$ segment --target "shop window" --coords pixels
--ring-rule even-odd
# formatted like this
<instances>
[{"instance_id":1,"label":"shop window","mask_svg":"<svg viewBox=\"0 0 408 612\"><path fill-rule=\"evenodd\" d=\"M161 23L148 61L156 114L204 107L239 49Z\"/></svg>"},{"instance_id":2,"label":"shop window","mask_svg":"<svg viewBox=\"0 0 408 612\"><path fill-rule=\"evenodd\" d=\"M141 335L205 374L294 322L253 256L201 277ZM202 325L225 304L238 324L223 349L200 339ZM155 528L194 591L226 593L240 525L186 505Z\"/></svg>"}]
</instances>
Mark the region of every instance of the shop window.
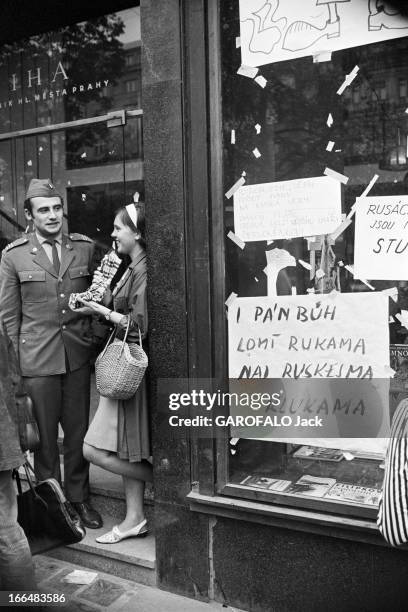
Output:
<instances>
[{"instance_id":1,"label":"shop window","mask_svg":"<svg viewBox=\"0 0 408 612\"><path fill-rule=\"evenodd\" d=\"M26 227L23 205L25 190L33 177L51 177L66 202L67 230L85 232L97 241L102 252L110 246L112 212L123 200L124 192L131 199L133 192L143 193L143 160L142 115L130 112L140 108L141 92L140 49L140 7L135 7L38 35L0 47L0 249L19 236ZM106 119L106 114L121 110L112 126ZM38 128L42 133L26 136L24 131Z\"/></svg>"},{"instance_id":2,"label":"shop window","mask_svg":"<svg viewBox=\"0 0 408 612\"><path fill-rule=\"evenodd\" d=\"M249 338L238 324L246 314L245 306L265 308L263 314L275 323L280 304L301 302L311 296L320 308L319 295L327 307L327 294L355 304L345 329L352 329L357 321L363 328L371 316L376 334L383 334L382 355L397 373L390 383L385 374L378 396L372 396L371 409L380 411L382 422L375 432L386 432L397 404L407 393L408 330L397 315L408 307L408 283L397 271L394 280L389 272L382 278L360 280L353 272L357 246L352 207L376 175L370 191L372 197L407 196L406 79L399 79L399 96L390 96L394 86L391 81L408 51L408 39L403 37L334 51L329 62L313 62L312 55L261 65L257 74L236 74L242 59L235 38L240 35L238 2L221 2L223 158L224 194L240 179L244 184L224 205L226 276L225 295L231 297L228 316L230 393L243 382L256 391L278 370L277 364L286 361L288 365L277 378L310 376L321 381L332 377L329 347L319 344L327 366L318 372L299 368L295 376L296 348L289 354L289 345L274 345L273 333L279 334L279 326L270 325L263 336ZM377 512L387 440L382 435L323 437L318 435L282 437L277 427L261 432L237 427L235 423L229 430L229 435L218 477L219 493L273 503L374 518ZM345 181L336 187L341 208L339 224L349 215L353 221L333 239L329 231L290 235L290 223L305 194L297 192L291 181L310 180L323 176L326 167L344 176ZM244 191L249 186L262 186L271 193L270 205L279 200L283 210L291 197L292 210L276 211L275 227L267 210L261 213L261 191ZM347 359L334 338L332 348L339 363L345 366L334 375L347 380L363 376L362 372L345 374ZM374 315L368 306L384 290L390 290L395 300L378 298L385 308ZM357 65L358 74L342 96L335 92ZM319 342L318 335L330 330L323 320L304 341ZM317 406L307 408L303 405L293 413L301 418L317 416ZM256 361L261 344L268 356L261 364ZM237 405L230 405L225 414L237 415ZM272 234L263 233L262 213ZM332 405L319 408L326 415L335 410ZM336 405L338 411L347 410L346 403ZM247 356L246 364L237 356L239 352ZM279 408L268 412L280 418ZM276 249L285 260L279 264ZM327 208L332 197L326 190ZM247 213L238 213L238 202ZM247 192L252 208L243 198ZM272 312L265 315L268 303Z\"/></svg>"}]
</instances>

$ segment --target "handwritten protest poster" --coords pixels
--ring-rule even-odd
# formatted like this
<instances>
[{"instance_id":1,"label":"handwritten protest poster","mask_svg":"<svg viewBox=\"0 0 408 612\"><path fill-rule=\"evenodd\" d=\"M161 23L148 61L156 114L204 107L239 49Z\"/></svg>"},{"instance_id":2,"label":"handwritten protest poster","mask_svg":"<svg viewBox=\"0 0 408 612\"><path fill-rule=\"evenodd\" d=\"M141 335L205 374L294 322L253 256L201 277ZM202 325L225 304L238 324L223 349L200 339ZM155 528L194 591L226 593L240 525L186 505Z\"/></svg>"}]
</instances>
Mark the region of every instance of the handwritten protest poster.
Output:
<instances>
[{"instance_id":1,"label":"handwritten protest poster","mask_svg":"<svg viewBox=\"0 0 408 612\"><path fill-rule=\"evenodd\" d=\"M280 413L289 415L293 418L320 414L324 419L324 429L304 428L290 429L291 438L284 441L348 449L362 448L382 453L389 432L388 387L384 380L389 376L386 371L389 361L388 296L379 292L351 294L292 296L237 298L230 306L228 315L229 337L229 367L230 387L234 388L234 379L247 379L253 390L258 378L260 390L266 379L279 379L281 389L293 399L280 407ZM353 383L368 382L363 392L372 398L364 403L357 399ZM276 439L283 429L269 433L263 429L262 438ZM257 437L237 428L232 435L240 437ZM231 412L240 413L240 407L231 406ZM309 393L311 398L305 402L305 396ZM340 391L337 382L344 383ZM296 387L296 379L302 384Z\"/></svg>"},{"instance_id":2,"label":"handwritten protest poster","mask_svg":"<svg viewBox=\"0 0 408 612\"><path fill-rule=\"evenodd\" d=\"M240 0L240 33L242 64L251 67L312 55L320 54L405 36L408 34L408 18L401 15L397 8L375 0Z\"/></svg>"},{"instance_id":3,"label":"handwritten protest poster","mask_svg":"<svg viewBox=\"0 0 408 612\"><path fill-rule=\"evenodd\" d=\"M278 239L325 234L333 232L341 222L341 187L339 182L327 176L243 186L234 194L234 219L235 233L245 242L253 241Z\"/></svg>"},{"instance_id":4,"label":"handwritten protest poster","mask_svg":"<svg viewBox=\"0 0 408 612\"><path fill-rule=\"evenodd\" d=\"M406 196L393 196L357 198L354 255L354 277L374 280L408 280L408 195Z\"/></svg>"}]
</instances>

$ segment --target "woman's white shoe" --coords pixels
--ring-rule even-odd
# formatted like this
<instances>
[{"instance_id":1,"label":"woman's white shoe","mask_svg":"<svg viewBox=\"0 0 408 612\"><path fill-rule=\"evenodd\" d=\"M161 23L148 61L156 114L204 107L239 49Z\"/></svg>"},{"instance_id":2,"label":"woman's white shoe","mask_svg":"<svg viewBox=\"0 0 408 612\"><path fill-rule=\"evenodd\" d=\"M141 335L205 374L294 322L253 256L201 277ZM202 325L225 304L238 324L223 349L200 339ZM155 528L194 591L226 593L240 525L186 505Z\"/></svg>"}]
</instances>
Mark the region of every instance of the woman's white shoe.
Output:
<instances>
[{"instance_id":1,"label":"woman's white shoe","mask_svg":"<svg viewBox=\"0 0 408 612\"><path fill-rule=\"evenodd\" d=\"M124 539L132 537L146 537L148 531L146 526L147 522L145 518L141 523L129 530L125 532L120 532L117 525L114 526L111 531L99 537L95 538L96 542L104 544L112 544L117 543Z\"/></svg>"}]
</instances>

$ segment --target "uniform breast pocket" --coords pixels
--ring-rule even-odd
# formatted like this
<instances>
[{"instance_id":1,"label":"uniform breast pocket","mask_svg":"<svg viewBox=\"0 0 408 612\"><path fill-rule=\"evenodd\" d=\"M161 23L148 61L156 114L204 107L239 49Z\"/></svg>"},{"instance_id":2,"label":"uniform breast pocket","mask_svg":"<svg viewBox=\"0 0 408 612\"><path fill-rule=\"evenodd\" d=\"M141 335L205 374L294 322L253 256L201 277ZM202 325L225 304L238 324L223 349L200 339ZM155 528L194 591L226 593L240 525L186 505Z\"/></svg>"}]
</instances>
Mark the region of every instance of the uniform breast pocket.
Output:
<instances>
[{"instance_id":1,"label":"uniform breast pocket","mask_svg":"<svg viewBox=\"0 0 408 612\"><path fill-rule=\"evenodd\" d=\"M34 271L23 271L19 272L19 277L21 288L22 301L25 303L47 302L46 285L46 275L45 271L39 270Z\"/></svg>"},{"instance_id":2,"label":"uniform breast pocket","mask_svg":"<svg viewBox=\"0 0 408 612\"><path fill-rule=\"evenodd\" d=\"M72 292L80 292L85 291L88 287L90 283L90 273L87 266L77 266L69 269L69 276L71 280L71 287Z\"/></svg>"}]
</instances>

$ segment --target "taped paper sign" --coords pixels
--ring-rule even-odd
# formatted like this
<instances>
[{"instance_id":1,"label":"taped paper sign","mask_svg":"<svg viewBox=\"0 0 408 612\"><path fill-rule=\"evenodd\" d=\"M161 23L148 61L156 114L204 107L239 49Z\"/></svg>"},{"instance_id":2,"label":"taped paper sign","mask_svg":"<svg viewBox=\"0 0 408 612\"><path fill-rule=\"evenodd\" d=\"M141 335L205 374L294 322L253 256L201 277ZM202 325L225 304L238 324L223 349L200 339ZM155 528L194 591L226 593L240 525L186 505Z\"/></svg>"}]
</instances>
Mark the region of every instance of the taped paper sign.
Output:
<instances>
[{"instance_id":1,"label":"taped paper sign","mask_svg":"<svg viewBox=\"0 0 408 612\"><path fill-rule=\"evenodd\" d=\"M235 232L245 242L274 239L278 239L325 234L333 232L341 223L341 187L339 182L329 177L324 176L303 179L243 186L234 195L234 218Z\"/></svg>"},{"instance_id":2,"label":"taped paper sign","mask_svg":"<svg viewBox=\"0 0 408 612\"><path fill-rule=\"evenodd\" d=\"M230 306L229 331L229 378L301 378L305 377L320 378L360 378L383 377L384 367L389 361L388 296L381 292L338 294L335 301L326 294L301 296L254 297L237 297ZM356 312L365 313L360 317L356 317Z\"/></svg>"},{"instance_id":3,"label":"taped paper sign","mask_svg":"<svg viewBox=\"0 0 408 612\"><path fill-rule=\"evenodd\" d=\"M255 414L284 414L310 416L319 413L324 417L324 428L318 431L312 427L291 429L291 435L276 428L258 427L259 435L249 434L236 426L230 434L234 436L280 440L278 436L287 435L281 441L332 447L348 450L361 449L383 453L389 430L388 396L389 360L388 295L379 293L337 294L335 299L326 294L321 295L237 298L230 306L228 323L229 333L229 368L230 390L235 391L245 385L254 392L266 390L262 386L275 383L266 379L279 379L276 383L286 398L291 397L294 403L283 403L274 410L262 408ZM370 400L365 408L356 406L356 387ZM242 414L242 407L234 404L231 408L231 414ZM316 398L305 409L305 396ZM356 318L356 312L365 314Z\"/></svg>"},{"instance_id":4,"label":"taped paper sign","mask_svg":"<svg viewBox=\"0 0 408 612\"><path fill-rule=\"evenodd\" d=\"M239 0L240 16L240 31L242 64L249 66L257 66L311 55L315 56L319 54L406 36L408 32L408 18L401 15L399 10L382 1L380 7L375 0L363 1L337 0Z\"/></svg>"},{"instance_id":5,"label":"taped paper sign","mask_svg":"<svg viewBox=\"0 0 408 612\"><path fill-rule=\"evenodd\" d=\"M408 280L408 195L400 196L368 197L356 198L356 218L354 256L354 278L364 278L378 280Z\"/></svg>"}]
</instances>

